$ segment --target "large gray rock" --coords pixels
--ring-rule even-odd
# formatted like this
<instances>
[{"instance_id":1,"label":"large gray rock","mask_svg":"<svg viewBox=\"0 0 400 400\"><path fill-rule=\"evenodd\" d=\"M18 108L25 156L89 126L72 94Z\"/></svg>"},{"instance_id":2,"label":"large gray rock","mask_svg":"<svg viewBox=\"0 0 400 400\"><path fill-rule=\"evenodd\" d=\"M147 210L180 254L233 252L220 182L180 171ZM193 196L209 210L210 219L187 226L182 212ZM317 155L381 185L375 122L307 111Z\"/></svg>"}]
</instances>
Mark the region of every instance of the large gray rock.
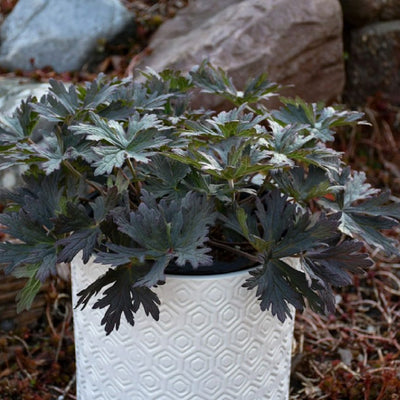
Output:
<instances>
[{"instance_id":1,"label":"large gray rock","mask_svg":"<svg viewBox=\"0 0 400 400\"><path fill-rule=\"evenodd\" d=\"M364 104L369 96L373 96L379 93L385 97L393 103L400 104L400 20L397 21L381 22L369 25L351 32L351 37L349 55L347 66L346 100L350 103L356 105Z\"/></svg>"},{"instance_id":2,"label":"large gray rock","mask_svg":"<svg viewBox=\"0 0 400 400\"><path fill-rule=\"evenodd\" d=\"M344 84L344 72L342 40L342 18L339 0L198 0L192 0L187 7L178 13L175 18L167 21L160 27L150 42L151 55L143 59L138 67L142 70L146 65L158 71L168 67L187 70L207 58L214 64L227 70L239 88L249 78L263 72L268 72L270 79L282 84L294 84L293 88L285 90L284 95L299 95L308 101L322 101L330 102L337 99L341 94Z\"/></svg>"},{"instance_id":3,"label":"large gray rock","mask_svg":"<svg viewBox=\"0 0 400 400\"><path fill-rule=\"evenodd\" d=\"M100 43L111 39L132 23L132 16L122 4L117 0L19 0L12 12L5 20L1 27L0 67L13 70L17 69L28 70L50 66L59 72L80 69Z\"/></svg>"},{"instance_id":4,"label":"large gray rock","mask_svg":"<svg viewBox=\"0 0 400 400\"><path fill-rule=\"evenodd\" d=\"M341 0L345 20L350 24L356 26L361 26L372 22L393 20L400 19L400 0Z\"/></svg>"},{"instance_id":5,"label":"large gray rock","mask_svg":"<svg viewBox=\"0 0 400 400\"><path fill-rule=\"evenodd\" d=\"M12 115L15 110L20 104L22 100L26 100L30 96L38 98L38 99L48 91L48 84L35 82L27 79L17 78L0 78L0 115ZM7 170L0 170L0 188L12 189L20 180L20 175L24 168L15 167Z\"/></svg>"},{"instance_id":6,"label":"large gray rock","mask_svg":"<svg viewBox=\"0 0 400 400\"><path fill-rule=\"evenodd\" d=\"M25 78L0 78L0 114L6 114L11 115L20 104L22 100L26 100L30 96L34 96L38 99L47 92L49 85L46 83L35 82Z\"/></svg>"}]
</instances>

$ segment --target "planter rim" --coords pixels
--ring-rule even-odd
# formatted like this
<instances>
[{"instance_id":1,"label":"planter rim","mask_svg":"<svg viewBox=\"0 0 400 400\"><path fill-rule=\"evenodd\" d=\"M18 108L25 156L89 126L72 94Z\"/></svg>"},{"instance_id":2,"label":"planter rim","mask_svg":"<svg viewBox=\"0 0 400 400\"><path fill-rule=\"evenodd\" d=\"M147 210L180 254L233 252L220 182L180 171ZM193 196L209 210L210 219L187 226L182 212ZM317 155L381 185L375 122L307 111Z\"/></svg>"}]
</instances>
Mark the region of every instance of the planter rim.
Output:
<instances>
[{"instance_id":1,"label":"planter rim","mask_svg":"<svg viewBox=\"0 0 400 400\"><path fill-rule=\"evenodd\" d=\"M191 280L213 280L227 278L233 278L238 276L242 276L257 268L257 266L253 265L238 270L225 272L213 273L174 273L166 272L165 275L169 280L173 279L186 280L190 279ZM289 263L292 267L295 267L290 260L293 258L289 257L285 257L285 261ZM99 265L106 266L105 264L97 263L93 257L92 262ZM78 262L76 258L73 262L81 263L80 257Z\"/></svg>"},{"instance_id":2,"label":"planter rim","mask_svg":"<svg viewBox=\"0 0 400 400\"><path fill-rule=\"evenodd\" d=\"M165 276L169 279L179 279L184 280L188 279L203 280L209 280L227 278L233 278L237 276L241 276L258 267L255 264L249 265L248 260L240 258L232 262L220 261L213 261L215 262L211 265L215 265L218 270L218 266L221 267L232 266L232 271L228 271L230 270L220 272L212 273L204 272L206 273L195 272L199 270L194 269L190 269L189 272L184 271L170 272L166 271ZM81 267L85 268L87 264L82 264L82 257L81 252L72 262L76 264L80 264L80 268ZM106 268L112 268L110 265L101 263L96 261L96 257L91 257L90 262L94 264L100 265Z\"/></svg>"},{"instance_id":3,"label":"planter rim","mask_svg":"<svg viewBox=\"0 0 400 400\"><path fill-rule=\"evenodd\" d=\"M170 273L166 272L165 275L168 279L180 279L185 280L189 279L202 280L211 280L227 278L232 278L244 275L249 272L253 270L257 269L257 265L252 265L238 270L225 272L215 273L210 274L210 273L199 274L193 273L194 274L186 273ZM289 263L290 266L296 269L300 268L296 265L296 261L293 263L294 258L290 257L284 257L285 262Z\"/></svg>"},{"instance_id":4,"label":"planter rim","mask_svg":"<svg viewBox=\"0 0 400 400\"><path fill-rule=\"evenodd\" d=\"M210 274L185 274L165 273L168 280L173 279L180 279L184 280L188 279L193 280L193 279L198 280L213 280L218 279L229 278L243 275L256 268L254 266L235 271L229 272L225 272Z\"/></svg>"}]
</instances>

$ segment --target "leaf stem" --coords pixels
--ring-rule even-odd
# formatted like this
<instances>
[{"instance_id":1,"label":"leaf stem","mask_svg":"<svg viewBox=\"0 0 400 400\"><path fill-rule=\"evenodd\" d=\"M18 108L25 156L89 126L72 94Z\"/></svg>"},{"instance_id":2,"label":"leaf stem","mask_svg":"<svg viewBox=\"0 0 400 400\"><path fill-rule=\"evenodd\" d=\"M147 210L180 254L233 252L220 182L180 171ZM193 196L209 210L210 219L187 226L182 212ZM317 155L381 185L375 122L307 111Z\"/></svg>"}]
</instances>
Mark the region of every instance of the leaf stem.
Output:
<instances>
[{"instance_id":1,"label":"leaf stem","mask_svg":"<svg viewBox=\"0 0 400 400\"><path fill-rule=\"evenodd\" d=\"M135 190L137 195L139 195L141 191L141 189L137 175L133 165L130 159L127 157L126 159L127 165L132 175L132 179L134 183Z\"/></svg>"},{"instance_id":2,"label":"leaf stem","mask_svg":"<svg viewBox=\"0 0 400 400\"><path fill-rule=\"evenodd\" d=\"M58 146L59 148L61 153L65 152L64 151L64 143L62 139L62 129L60 125L57 125L57 127L54 131L57 139Z\"/></svg>"},{"instance_id":3,"label":"leaf stem","mask_svg":"<svg viewBox=\"0 0 400 400\"><path fill-rule=\"evenodd\" d=\"M65 167L74 175L79 178L83 178L82 174L78 171L71 165L69 161L65 160L62 161L62 162Z\"/></svg>"},{"instance_id":4,"label":"leaf stem","mask_svg":"<svg viewBox=\"0 0 400 400\"><path fill-rule=\"evenodd\" d=\"M103 188L96 183L91 181L86 178L84 178L82 174L72 166L72 164L67 160L63 160L62 162L65 167L74 175L79 178L82 179L89 185L100 193L100 194L105 195Z\"/></svg>"},{"instance_id":5,"label":"leaf stem","mask_svg":"<svg viewBox=\"0 0 400 400\"><path fill-rule=\"evenodd\" d=\"M118 168L119 171L126 180L128 183L128 185L135 194L138 195L137 190L138 189L134 186L129 178L123 170L122 168ZM136 208L136 205L132 204L134 203L130 201L131 204L133 208Z\"/></svg>"},{"instance_id":6,"label":"leaf stem","mask_svg":"<svg viewBox=\"0 0 400 400\"><path fill-rule=\"evenodd\" d=\"M43 223L41 227L42 227L44 231L45 230L47 236L51 235L52 238L56 240L58 239L56 235L46 226Z\"/></svg>"},{"instance_id":7,"label":"leaf stem","mask_svg":"<svg viewBox=\"0 0 400 400\"><path fill-rule=\"evenodd\" d=\"M212 240L209 240L209 243L214 246L228 251L246 258L254 262L258 262L260 261L258 257L243 251L234 247L232 247L226 244Z\"/></svg>"}]
</instances>

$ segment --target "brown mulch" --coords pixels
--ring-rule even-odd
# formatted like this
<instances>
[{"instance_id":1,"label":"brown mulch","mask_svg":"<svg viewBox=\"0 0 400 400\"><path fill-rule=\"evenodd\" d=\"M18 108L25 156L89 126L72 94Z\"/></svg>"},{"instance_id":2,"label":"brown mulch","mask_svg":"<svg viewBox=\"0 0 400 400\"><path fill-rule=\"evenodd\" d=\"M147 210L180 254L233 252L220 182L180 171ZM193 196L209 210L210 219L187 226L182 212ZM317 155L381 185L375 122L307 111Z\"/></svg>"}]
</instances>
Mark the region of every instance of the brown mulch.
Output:
<instances>
[{"instance_id":1,"label":"brown mulch","mask_svg":"<svg viewBox=\"0 0 400 400\"><path fill-rule=\"evenodd\" d=\"M40 321L32 328L26 328L13 331L0 333L0 399L5 400L32 400L75 399L75 354L72 321L72 314L70 297L65 283L56 285L53 281L47 292L48 300L46 308Z\"/></svg>"},{"instance_id":2,"label":"brown mulch","mask_svg":"<svg viewBox=\"0 0 400 400\"><path fill-rule=\"evenodd\" d=\"M309 311L297 316L295 331L295 342L291 381L292 391L291 400L304 399L394 400L400 397L400 261L377 260L376 266L368 272L364 278L355 280L353 287L338 293L337 314L327 317L322 317Z\"/></svg>"},{"instance_id":3,"label":"brown mulch","mask_svg":"<svg viewBox=\"0 0 400 400\"><path fill-rule=\"evenodd\" d=\"M338 310L335 315L324 317L309 311L296 315L291 383L291 400L400 400L400 260L383 258L380 254L375 254L376 265L361 278L354 278L354 286L337 291ZM35 326L0 333L0 400L30 400L75 399L75 372L73 330L69 286L61 279L54 279L49 285L46 294L47 303L43 314ZM362 109L371 125L359 126L350 131L339 132L336 144L356 170L364 170L372 184L384 188L391 188L394 198L400 200L400 106L391 104L380 94L369 100ZM75 82L92 79L102 72L112 76L127 76L141 55L146 51L149 38L159 25L187 4L187 0L166 0L162 1L142 0L124 0L125 5L136 13L137 32L135 36L125 38L124 42L106 43L97 61L92 62L79 71L57 74L49 68L28 72L22 71L12 72L0 71L0 76L25 76L41 82L52 78ZM6 16L12 9L17 0L0 0L0 11ZM390 233L398 237L399 229Z\"/></svg>"}]
</instances>

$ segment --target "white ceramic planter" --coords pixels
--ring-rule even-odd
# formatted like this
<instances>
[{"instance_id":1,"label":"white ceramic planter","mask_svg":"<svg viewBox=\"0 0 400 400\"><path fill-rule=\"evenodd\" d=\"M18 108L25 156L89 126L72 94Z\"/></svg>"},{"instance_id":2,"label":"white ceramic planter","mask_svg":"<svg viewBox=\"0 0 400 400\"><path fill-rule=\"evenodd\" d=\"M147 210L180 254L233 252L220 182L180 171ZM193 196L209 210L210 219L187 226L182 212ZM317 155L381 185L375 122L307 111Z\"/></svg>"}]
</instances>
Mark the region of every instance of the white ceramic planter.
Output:
<instances>
[{"instance_id":1,"label":"white ceramic planter","mask_svg":"<svg viewBox=\"0 0 400 400\"><path fill-rule=\"evenodd\" d=\"M156 322L139 310L135 317L135 327L130 326L123 317L119 331L113 331L108 337L100 323L104 311L94 310L88 306L85 310L75 309L74 320L76 344L77 390L79 400L288 400L293 320L288 320L283 325L268 312L261 312L254 292L240 287L249 272L243 271L228 274L190 277L169 275L166 284L156 289L161 299L160 321ZM108 267L91 263L84 265L79 261L72 264L73 302L77 301L76 293L106 271Z\"/></svg>"}]
</instances>

